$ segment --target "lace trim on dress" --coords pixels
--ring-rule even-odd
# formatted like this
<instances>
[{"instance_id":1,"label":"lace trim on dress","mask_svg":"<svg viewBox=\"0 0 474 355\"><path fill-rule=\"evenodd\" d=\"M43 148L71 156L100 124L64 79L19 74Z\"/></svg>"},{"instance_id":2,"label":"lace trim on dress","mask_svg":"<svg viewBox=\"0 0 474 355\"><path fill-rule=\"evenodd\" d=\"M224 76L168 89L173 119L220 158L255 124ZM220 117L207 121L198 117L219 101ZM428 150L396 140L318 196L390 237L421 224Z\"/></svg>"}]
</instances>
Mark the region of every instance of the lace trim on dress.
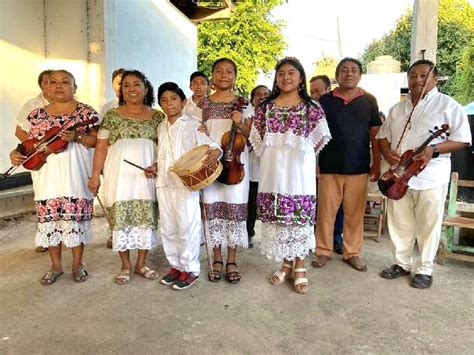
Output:
<instances>
[{"instance_id":1,"label":"lace trim on dress","mask_svg":"<svg viewBox=\"0 0 474 355\"><path fill-rule=\"evenodd\" d=\"M257 156L261 157L265 147L278 146L289 146L300 151L305 152L308 145L308 143L316 148L316 154L318 154L324 146L328 143L331 138L330 132L326 122L324 121L318 123L318 124L308 137L297 135L291 132L281 133L272 133L266 132L263 141L257 129L253 125L250 132L249 140L253 147Z\"/></svg>"},{"instance_id":2,"label":"lace trim on dress","mask_svg":"<svg viewBox=\"0 0 474 355\"><path fill-rule=\"evenodd\" d=\"M255 154L259 157L263 154L265 146L263 144L261 136L257 129L253 124L251 128L249 136L249 140L254 150Z\"/></svg>"},{"instance_id":3,"label":"lace trim on dress","mask_svg":"<svg viewBox=\"0 0 474 355\"><path fill-rule=\"evenodd\" d=\"M248 248L248 238L246 226L246 221L241 221L221 219L212 219L207 222L209 232L210 246L211 248L220 247L229 247L234 248L239 247Z\"/></svg>"},{"instance_id":4,"label":"lace trim on dress","mask_svg":"<svg viewBox=\"0 0 474 355\"><path fill-rule=\"evenodd\" d=\"M246 221L248 214L248 209L247 204L234 204L222 202L217 202L209 204L204 204L206 211L207 218L210 220L218 218L219 219L234 221Z\"/></svg>"},{"instance_id":5,"label":"lace trim on dress","mask_svg":"<svg viewBox=\"0 0 474 355\"><path fill-rule=\"evenodd\" d=\"M156 229L151 229L145 226L141 227L130 226L119 230L115 230L112 232L113 246L113 251L118 251L122 252L127 250L136 249L149 250L157 246L157 233Z\"/></svg>"},{"instance_id":6,"label":"lace trim on dress","mask_svg":"<svg viewBox=\"0 0 474 355\"><path fill-rule=\"evenodd\" d=\"M79 246L82 244L86 244L90 241L92 236L91 227L91 221L79 221L70 220L66 221L62 220L52 221L42 223L38 223L35 241L36 245L44 248L57 246L62 242L65 247L71 248Z\"/></svg>"},{"instance_id":7,"label":"lace trim on dress","mask_svg":"<svg viewBox=\"0 0 474 355\"><path fill-rule=\"evenodd\" d=\"M327 144L331 139L332 137L326 120L320 120L313 131L310 134L308 138L311 142L315 149L315 155L319 154L320 152Z\"/></svg>"},{"instance_id":8,"label":"lace trim on dress","mask_svg":"<svg viewBox=\"0 0 474 355\"><path fill-rule=\"evenodd\" d=\"M283 225L276 223L262 223L262 235L260 247L261 253L270 259L281 261L284 259L293 260L297 257L303 259L310 253L310 251L315 249L315 239L313 226L309 225L301 226L297 225L289 226Z\"/></svg>"}]
</instances>

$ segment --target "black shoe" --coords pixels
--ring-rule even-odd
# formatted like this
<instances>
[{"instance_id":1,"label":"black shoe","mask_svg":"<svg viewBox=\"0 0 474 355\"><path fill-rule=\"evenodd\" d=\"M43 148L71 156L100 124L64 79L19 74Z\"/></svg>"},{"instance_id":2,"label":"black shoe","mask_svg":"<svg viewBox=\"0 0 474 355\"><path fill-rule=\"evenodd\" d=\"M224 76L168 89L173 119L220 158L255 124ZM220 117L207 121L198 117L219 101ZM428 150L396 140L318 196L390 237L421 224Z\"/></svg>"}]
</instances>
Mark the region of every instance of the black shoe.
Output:
<instances>
[{"instance_id":1,"label":"black shoe","mask_svg":"<svg viewBox=\"0 0 474 355\"><path fill-rule=\"evenodd\" d=\"M180 271L175 268L171 268L167 274L160 280L160 283L164 285L170 285L174 283L180 277L181 273L181 271Z\"/></svg>"},{"instance_id":2,"label":"black shoe","mask_svg":"<svg viewBox=\"0 0 474 355\"><path fill-rule=\"evenodd\" d=\"M254 246L252 238L254 238L249 236L248 239L248 248L253 248Z\"/></svg>"},{"instance_id":3,"label":"black shoe","mask_svg":"<svg viewBox=\"0 0 474 355\"><path fill-rule=\"evenodd\" d=\"M198 281L199 276L194 274L195 273L182 272L178 280L176 280L172 287L175 290L182 290L186 289L190 287Z\"/></svg>"},{"instance_id":4,"label":"black shoe","mask_svg":"<svg viewBox=\"0 0 474 355\"><path fill-rule=\"evenodd\" d=\"M340 255L344 254L343 253L343 249L341 245L335 245L334 248L334 252Z\"/></svg>"},{"instance_id":5,"label":"black shoe","mask_svg":"<svg viewBox=\"0 0 474 355\"><path fill-rule=\"evenodd\" d=\"M394 279L398 278L402 276L406 276L410 275L410 271L407 271L400 266L396 264L395 264L390 267L385 269L381 272L380 276L386 279Z\"/></svg>"},{"instance_id":6,"label":"black shoe","mask_svg":"<svg viewBox=\"0 0 474 355\"><path fill-rule=\"evenodd\" d=\"M417 274L415 274L415 275L411 282L410 281L410 286L415 288L422 289L428 288L431 287L433 279L431 275Z\"/></svg>"}]
</instances>

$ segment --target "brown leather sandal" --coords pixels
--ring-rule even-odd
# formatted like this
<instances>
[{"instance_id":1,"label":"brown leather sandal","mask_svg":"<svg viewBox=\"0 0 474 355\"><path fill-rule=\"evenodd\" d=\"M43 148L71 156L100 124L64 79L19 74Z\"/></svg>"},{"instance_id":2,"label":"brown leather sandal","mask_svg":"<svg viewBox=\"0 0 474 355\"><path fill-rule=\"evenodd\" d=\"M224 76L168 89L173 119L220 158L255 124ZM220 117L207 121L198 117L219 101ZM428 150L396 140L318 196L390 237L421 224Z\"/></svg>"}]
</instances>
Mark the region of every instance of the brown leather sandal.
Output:
<instances>
[{"instance_id":1,"label":"brown leather sandal","mask_svg":"<svg viewBox=\"0 0 474 355\"><path fill-rule=\"evenodd\" d=\"M213 282L217 282L221 280L222 276L222 270L217 270L213 269L212 271L209 271L208 276L209 281ZM223 261L219 260L217 260L212 263L213 267L215 263L223 266Z\"/></svg>"},{"instance_id":2,"label":"brown leather sandal","mask_svg":"<svg viewBox=\"0 0 474 355\"><path fill-rule=\"evenodd\" d=\"M237 268L237 264L233 262L228 262L226 265L226 272L225 277L226 281L230 283L231 284L235 284L239 282L241 278L241 273L238 271L233 271L227 272L227 268L229 265L233 265Z\"/></svg>"}]
</instances>

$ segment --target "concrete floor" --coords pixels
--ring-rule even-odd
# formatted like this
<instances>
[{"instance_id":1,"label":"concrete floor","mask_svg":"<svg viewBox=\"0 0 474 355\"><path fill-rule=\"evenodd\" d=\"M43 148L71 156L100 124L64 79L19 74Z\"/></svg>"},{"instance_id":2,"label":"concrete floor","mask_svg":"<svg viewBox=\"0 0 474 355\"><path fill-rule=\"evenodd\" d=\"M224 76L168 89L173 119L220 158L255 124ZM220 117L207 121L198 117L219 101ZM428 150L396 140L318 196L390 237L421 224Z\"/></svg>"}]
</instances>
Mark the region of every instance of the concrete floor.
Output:
<instances>
[{"instance_id":1,"label":"concrete floor","mask_svg":"<svg viewBox=\"0 0 474 355\"><path fill-rule=\"evenodd\" d=\"M384 237L379 244L366 239L362 255L369 267L368 273L360 273L351 269L337 256L323 269L312 269L307 258L310 290L307 295L295 294L290 283L272 287L269 278L278 265L262 257L256 248L238 253L238 261L243 277L239 285L230 285L223 281L214 285L205 279L206 259L202 258L203 276L195 286L180 293L153 281L134 276L128 286L118 286L112 281L120 266L118 257L104 247L108 232L103 218L94 219L95 241L85 249L85 260L91 275L87 282L80 284L73 282L69 269L71 254L66 249L63 253L65 273L52 287L41 286L38 280L50 266L48 254L34 254L35 217L27 216L21 219L0 223L0 354L89 354L94 353L127 354L135 353L158 354L279 354L283 353L302 354L474 354L474 264L449 260L445 266L435 265L434 286L428 290L419 290L409 287L407 278L387 281L378 276L379 271L392 263L390 241ZM161 247L150 254L149 265L157 267L161 275L168 269Z\"/></svg>"}]
</instances>

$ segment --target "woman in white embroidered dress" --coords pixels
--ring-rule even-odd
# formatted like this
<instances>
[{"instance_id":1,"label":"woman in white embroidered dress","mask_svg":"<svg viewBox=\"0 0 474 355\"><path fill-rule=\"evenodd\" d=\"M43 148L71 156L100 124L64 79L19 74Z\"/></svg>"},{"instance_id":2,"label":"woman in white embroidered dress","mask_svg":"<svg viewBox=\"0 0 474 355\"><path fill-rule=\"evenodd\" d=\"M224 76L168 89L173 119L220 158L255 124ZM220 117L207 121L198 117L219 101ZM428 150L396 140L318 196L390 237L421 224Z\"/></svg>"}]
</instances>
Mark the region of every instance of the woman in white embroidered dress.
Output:
<instances>
[{"instance_id":1,"label":"woman in white embroidered dress","mask_svg":"<svg viewBox=\"0 0 474 355\"><path fill-rule=\"evenodd\" d=\"M156 159L157 126L164 118L164 114L151 108L154 101L153 88L143 73L133 70L123 72L119 97L119 107L108 111L104 117L99 130L97 145L94 155L93 170L89 185L89 189L96 195L100 184L99 178L102 170L104 175L104 203L108 209L112 225L113 250L118 251L122 263L121 270L114 280L119 285L127 284L130 280L131 269L130 250L138 249L138 257L133 271L146 279L155 280L158 276L157 272L144 265L148 251L157 245L157 222L158 214L154 179L146 177L143 171L125 162L127 160L144 168L152 165Z\"/></svg>"},{"instance_id":2,"label":"woman in white embroidered dress","mask_svg":"<svg viewBox=\"0 0 474 355\"><path fill-rule=\"evenodd\" d=\"M260 159L260 178L257 201L259 218L262 222L261 252L268 257L283 262L281 269L273 274L270 282L275 285L282 284L293 269L295 292L306 293L308 289L304 259L315 247L314 229L316 206L316 175L315 156L331 138L323 110L308 97L305 72L301 64L296 58L286 57L277 63L272 93L256 110L250 134L250 141Z\"/></svg>"},{"instance_id":3,"label":"woman in white embroidered dress","mask_svg":"<svg viewBox=\"0 0 474 355\"><path fill-rule=\"evenodd\" d=\"M51 270L44 275L39 282L43 285L52 285L63 273L61 254L62 244L72 250L72 265L73 279L77 282L84 282L88 274L82 262L84 246L91 239L91 224L93 201L93 195L87 190L87 181L91 168L93 149L95 145L97 132L93 125L98 119L98 113L89 106L76 101L74 95L76 88L75 80L72 74L64 70L55 70L49 75L49 93L53 102L45 107L40 107L32 111L28 116L28 123L29 131L26 138L42 139L47 131L54 127L74 126L74 129L63 131L60 135L68 144L65 151L49 155L45 164L38 171L31 171L33 183L35 205L38 221L35 243L39 247L48 248L52 264ZM9 154L13 165L19 165L27 158L16 149Z\"/></svg>"},{"instance_id":4,"label":"woman in white embroidered dress","mask_svg":"<svg viewBox=\"0 0 474 355\"><path fill-rule=\"evenodd\" d=\"M218 282L222 278L223 258L220 248L227 247L228 251L225 278L230 283L236 283L240 281L241 275L237 268L236 261L236 255L237 247L248 248L248 237L246 229L247 209L249 187L248 150L246 146L240 157L240 161L244 164L244 178L240 183L233 185L227 185L217 181L203 190L204 206L208 221L210 241L214 255L213 272L209 272L209 281ZM211 140L220 144L224 133L230 131L234 122L238 130L247 138L251 128L245 124L242 113L235 109L239 100L233 91L238 68L230 58L220 58L213 64L212 73L212 81L216 92L208 97L202 98L198 106L202 109L202 117Z\"/></svg>"}]
</instances>

